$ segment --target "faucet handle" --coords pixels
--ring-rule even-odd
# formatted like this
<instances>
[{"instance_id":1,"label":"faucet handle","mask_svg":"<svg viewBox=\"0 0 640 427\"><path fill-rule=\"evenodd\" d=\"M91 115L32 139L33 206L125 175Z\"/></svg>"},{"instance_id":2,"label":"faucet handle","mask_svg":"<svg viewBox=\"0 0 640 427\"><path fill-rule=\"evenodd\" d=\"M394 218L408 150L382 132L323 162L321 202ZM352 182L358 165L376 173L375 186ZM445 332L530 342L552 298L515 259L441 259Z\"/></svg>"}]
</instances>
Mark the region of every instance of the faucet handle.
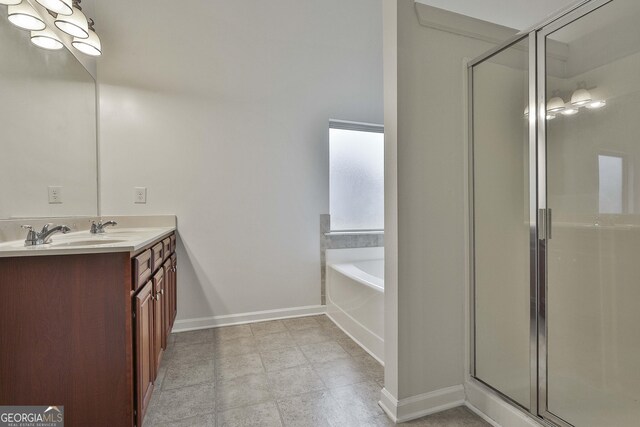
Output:
<instances>
[{"instance_id":1,"label":"faucet handle","mask_svg":"<svg viewBox=\"0 0 640 427\"><path fill-rule=\"evenodd\" d=\"M44 225L41 231L42 234L47 233L49 230L54 224L52 223L48 223Z\"/></svg>"},{"instance_id":2,"label":"faucet handle","mask_svg":"<svg viewBox=\"0 0 640 427\"><path fill-rule=\"evenodd\" d=\"M21 229L27 230L27 235L25 240L25 244L28 245L34 245L38 238L38 234L34 231L33 226L29 225L21 225Z\"/></svg>"}]
</instances>

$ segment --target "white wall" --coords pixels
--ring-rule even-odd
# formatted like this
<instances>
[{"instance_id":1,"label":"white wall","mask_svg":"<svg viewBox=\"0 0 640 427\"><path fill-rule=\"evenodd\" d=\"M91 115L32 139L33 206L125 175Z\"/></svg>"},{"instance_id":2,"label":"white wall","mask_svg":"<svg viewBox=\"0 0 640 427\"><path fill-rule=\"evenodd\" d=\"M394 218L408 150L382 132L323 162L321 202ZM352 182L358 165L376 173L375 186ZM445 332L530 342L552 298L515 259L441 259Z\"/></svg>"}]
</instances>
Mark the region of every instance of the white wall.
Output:
<instances>
[{"instance_id":1,"label":"white wall","mask_svg":"<svg viewBox=\"0 0 640 427\"><path fill-rule=\"evenodd\" d=\"M110 0L97 3L97 15L105 52L98 69L101 101L101 169L103 214L177 214L180 234L179 320L320 304L319 214L328 213L328 122L329 118L382 123L382 0L272 1L230 1L190 2L186 13L178 14L176 2ZM133 186L148 186L148 204L133 205Z\"/></svg>"},{"instance_id":2,"label":"white wall","mask_svg":"<svg viewBox=\"0 0 640 427\"><path fill-rule=\"evenodd\" d=\"M466 106L464 58L472 58L494 47L492 43L420 25L416 11L416 6L427 19L435 9L406 0L395 0L396 11L392 6L385 8L385 72L389 71L389 78L385 77L385 122L387 134L388 153L397 148L397 177L389 173L385 189L397 189L397 232L387 225L385 236L386 272L386 321L389 326L385 331L386 343L385 360L396 361L386 373L385 390L397 401L399 418L411 416L410 410L426 411L461 402L465 398L460 386L465 380L464 359L464 299L466 282L465 235L466 210L465 206ZM457 17L452 22L472 26L459 29L464 33L487 34L487 39L506 38L515 32L469 18L463 19ZM397 131L397 141L389 138L390 126ZM387 199L387 210L393 209L396 200ZM392 73L397 72L397 91L393 86ZM397 254L389 244L397 240ZM395 45L393 31L397 25L397 41ZM397 48L397 66L392 55ZM392 346L397 338L397 347Z\"/></svg>"},{"instance_id":3,"label":"white wall","mask_svg":"<svg viewBox=\"0 0 640 427\"><path fill-rule=\"evenodd\" d=\"M462 383L464 378L463 336L465 269L464 227L465 223L464 160L466 146L464 120L467 109L463 102L466 73L463 67L464 57L472 58L493 47L488 43L419 25L412 0L400 0L398 6L398 244L399 365L400 399Z\"/></svg>"}]
</instances>

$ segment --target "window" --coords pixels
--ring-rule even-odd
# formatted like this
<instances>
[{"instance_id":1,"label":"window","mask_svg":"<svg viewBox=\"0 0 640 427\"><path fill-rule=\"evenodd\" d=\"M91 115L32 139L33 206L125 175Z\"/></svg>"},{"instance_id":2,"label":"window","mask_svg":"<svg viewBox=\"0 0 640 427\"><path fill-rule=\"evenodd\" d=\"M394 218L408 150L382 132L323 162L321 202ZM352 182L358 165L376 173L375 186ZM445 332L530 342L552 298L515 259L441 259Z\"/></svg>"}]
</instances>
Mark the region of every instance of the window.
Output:
<instances>
[{"instance_id":1,"label":"window","mask_svg":"<svg viewBox=\"0 0 640 427\"><path fill-rule=\"evenodd\" d=\"M382 126L336 121L330 121L330 201L331 231L383 230L384 226L384 135Z\"/></svg>"},{"instance_id":2,"label":"window","mask_svg":"<svg viewBox=\"0 0 640 427\"><path fill-rule=\"evenodd\" d=\"M603 214L619 214L623 213L624 203L623 197L624 193L624 161L623 157L614 155L598 155L599 165L599 212Z\"/></svg>"}]
</instances>

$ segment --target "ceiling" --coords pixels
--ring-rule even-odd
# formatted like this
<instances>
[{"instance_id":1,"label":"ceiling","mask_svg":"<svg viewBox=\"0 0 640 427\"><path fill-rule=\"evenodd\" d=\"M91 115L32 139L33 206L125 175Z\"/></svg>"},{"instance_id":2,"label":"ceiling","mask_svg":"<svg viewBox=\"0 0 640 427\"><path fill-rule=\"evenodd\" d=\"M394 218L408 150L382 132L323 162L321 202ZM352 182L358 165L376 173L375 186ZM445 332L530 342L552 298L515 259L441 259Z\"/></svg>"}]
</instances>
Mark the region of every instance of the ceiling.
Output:
<instances>
[{"instance_id":1,"label":"ceiling","mask_svg":"<svg viewBox=\"0 0 640 427\"><path fill-rule=\"evenodd\" d=\"M520 30L526 29L542 21L547 17L557 11L577 1L575 0L416 0L414 1L486 21L487 21Z\"/></svg>"}]
</instances>

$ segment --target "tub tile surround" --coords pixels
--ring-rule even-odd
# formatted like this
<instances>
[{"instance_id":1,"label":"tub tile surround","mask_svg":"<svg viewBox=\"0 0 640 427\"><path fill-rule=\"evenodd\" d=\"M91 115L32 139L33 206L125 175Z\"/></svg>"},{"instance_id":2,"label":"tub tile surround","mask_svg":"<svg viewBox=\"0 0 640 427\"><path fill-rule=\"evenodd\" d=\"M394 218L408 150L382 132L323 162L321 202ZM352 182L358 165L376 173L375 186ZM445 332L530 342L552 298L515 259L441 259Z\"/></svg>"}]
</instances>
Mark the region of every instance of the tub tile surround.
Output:
<instances>
[{"instance_id":1,"label":"tub tile surround","mask_svg":"<svg viewBox=\"0 0 640 427\"><path fill-rule=\"evenodd\" d=\"M326 426L335 427L394 426L378 405L383 376L383 366L362 350L325 315L321 315L178 333L173 334L161 366L161 372L144 425L149 426ZM489 425L468 410L461 407L399 425L469 427ZM304 344L293 340L296 335L323 338L318 342Z\"/></svg>"},{"instance_id":2,"label":"tub tile surround","mask_svg":"<svg viewBox=\"0 0 640 427\"><path fill-rule=\"evenodd\" d=\"M382 231L378 232L331 232L330 214L322 214L320 217L320 244L321 266L321 304L326 306L326 250L331 249L363 248L380 247L384 247L384 234Z\"/></svg>"}]
</instances>

